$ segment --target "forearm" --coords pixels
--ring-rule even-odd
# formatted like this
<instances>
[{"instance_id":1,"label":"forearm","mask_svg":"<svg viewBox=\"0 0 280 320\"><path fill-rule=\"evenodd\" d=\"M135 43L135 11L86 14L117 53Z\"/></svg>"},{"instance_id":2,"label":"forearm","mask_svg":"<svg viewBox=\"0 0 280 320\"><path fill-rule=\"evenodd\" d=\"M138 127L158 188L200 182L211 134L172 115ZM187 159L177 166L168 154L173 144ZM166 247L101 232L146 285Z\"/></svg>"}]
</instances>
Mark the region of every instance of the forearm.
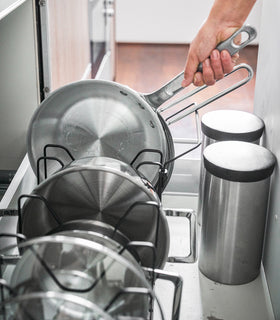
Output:
<instances>
[{"instance_id":1,"label":"forearm","mask_svg":"<svg viewBox=\"0 0 280 320\"><path fill-rule=\"evenodd\" d=\"M182 84L182 86L187 86L192 82L196 85L200 86L204 83L211 85L215 83L215 80L221 79L225 73L229 73L233 68L237 55L231 57L229 53L225 50L221 52L214 50L218 43L227 39L243 25L252 8L257 0L215 0L209 15L207 19L192 42L189 51L184 74L185 79ZM203 62L203 73L197 71L197 67L200 62Z\"/></svg>"},{"instance_id":2,"label":"forearm","mask_svg":"<svg viewBox=\"0 0 280 320\"><path fill-rule=\"evenodd\" d=\"M222 25L223 26L231 27L242 26L250 12L256 1L257 0L215 0L207 20L212 22L218 27Z\"/></svg>"}]
</instances>

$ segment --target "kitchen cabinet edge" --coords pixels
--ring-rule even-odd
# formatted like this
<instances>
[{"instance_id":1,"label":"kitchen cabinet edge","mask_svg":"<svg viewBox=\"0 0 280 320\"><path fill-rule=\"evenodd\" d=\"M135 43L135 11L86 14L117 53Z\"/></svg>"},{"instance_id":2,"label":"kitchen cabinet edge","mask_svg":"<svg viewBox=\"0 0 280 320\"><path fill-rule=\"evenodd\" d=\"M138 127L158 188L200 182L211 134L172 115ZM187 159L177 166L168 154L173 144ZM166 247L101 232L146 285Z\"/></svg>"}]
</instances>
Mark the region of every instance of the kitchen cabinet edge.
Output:
<instances>
[{"instance_id":1,"label":"kitchen cabinet edge","mask_svg":"<svg viewBox=\"0 0 280 320\"><path fill-rule=\"evenodd\" d=\"M4 3L4 5L0 6L0 21L16 9L25 2L27 1L25 0L16 0L11 1L8 1L8 5L7 3Z\"/></svg>"}]
</instances>

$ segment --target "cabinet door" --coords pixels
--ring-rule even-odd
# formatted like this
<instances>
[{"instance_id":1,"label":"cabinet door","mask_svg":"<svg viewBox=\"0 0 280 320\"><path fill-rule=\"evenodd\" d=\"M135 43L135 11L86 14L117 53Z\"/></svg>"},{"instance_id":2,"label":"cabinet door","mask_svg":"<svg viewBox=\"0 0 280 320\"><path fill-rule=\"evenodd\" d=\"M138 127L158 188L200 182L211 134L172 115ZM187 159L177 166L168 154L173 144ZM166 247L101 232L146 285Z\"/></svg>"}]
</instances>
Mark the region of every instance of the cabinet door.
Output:
<instances>
[{"instance_id":1,"label":"cabinet door","mask_svg":"<svg viewBox=\"0 0 280 320\"><path fill-rule=\"evenodd\" d=\"M36 36L33 6L33 1L29 0L18 6L2 19L0 17L0 121L0 185L9 181L10 177L10 171L16 170L21 162L26 152L26 136L29 122L32 115L39 102L39 83L38 74ZM0 0L2 6L3 5L2 0Z\"/></svg>"},{"instance_id":2,"label":"cabinet door","mask_svg":"<svg viewBox=\"0 0 280 320\"><path fill-rule=\"evenodd\" d=\"M48 43L43 43L43 60L49 59L44 65L48 65L48 70L44 70L45 76L47 80L46 86L53 90L66 84L87 77L87 73L90 74L90 50L89 35L88 12L88 0L47 0L47 8L41 8L48 12L42 15L43 19L42 34L45 32L43 40L47 39Z\"/></svg>"}]
</instances>

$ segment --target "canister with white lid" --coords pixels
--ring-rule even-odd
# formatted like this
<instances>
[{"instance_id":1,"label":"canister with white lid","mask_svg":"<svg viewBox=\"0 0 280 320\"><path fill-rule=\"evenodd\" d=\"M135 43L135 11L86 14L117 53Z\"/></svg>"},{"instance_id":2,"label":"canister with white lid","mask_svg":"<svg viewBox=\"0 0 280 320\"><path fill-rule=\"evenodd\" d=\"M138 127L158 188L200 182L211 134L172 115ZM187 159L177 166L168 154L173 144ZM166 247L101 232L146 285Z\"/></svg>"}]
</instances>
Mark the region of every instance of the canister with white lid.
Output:
<instances>
[{"instance_id":1,"label":"canister with white lid","mask_svg":"<svg viewBox=\"0 0 280 320\"><path fill-rule=\"evenodd\" d=\"M199 261L199 268L203 274L214 281L226 284L241 284L249 282L258 276L260 268L270 184L270 178L275 165L275 156L267 149L255 144L237 141L227 141L211 144L205 148L203 156L205 168L205 187L203 213L202 217L201 242Z\"/></svg>"},{"instance_id":2,"label":"canister with white lid","mask_svg":"<svg viewBox=\"0 0 280 320\"><path fill-rule=\"evenodd\" d=\"M259 144L260 139L264 130L264 121L252 113L236 110L225 109L227 110L216 110L204 114L201 120L202 140L202 153L207 146L218 141L244 141ZM202 160L201 162L198 207L197 213L198 217L197 220L200 225L202 218L201 218L203 203L204 178L205 172L203 162Z\"/></svg>"}]
</instances>

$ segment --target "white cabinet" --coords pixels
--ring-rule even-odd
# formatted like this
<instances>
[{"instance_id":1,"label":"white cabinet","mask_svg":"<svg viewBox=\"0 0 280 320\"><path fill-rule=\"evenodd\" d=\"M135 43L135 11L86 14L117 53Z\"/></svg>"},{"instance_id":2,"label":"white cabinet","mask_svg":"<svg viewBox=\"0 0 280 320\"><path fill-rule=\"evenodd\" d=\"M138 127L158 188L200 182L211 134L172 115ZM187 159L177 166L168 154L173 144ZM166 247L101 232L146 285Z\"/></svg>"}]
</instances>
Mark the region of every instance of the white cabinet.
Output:
<instances>
[{"instance_id":1,"label":"white cabinet","mask_svg":"<svg viewBox=\"0 0 280 320\"><path fill-rule=\"evenodd\" d=\"M116 3L116 36L117 42L164 43L190 43L196 34L200 26L206 18L214 1L212 0L172 0L118 0ZM258 0L248 19L248 23L259 29L262 0Z\"/></svg>"},{"instance_id":2,"label":"white cabinet","mask_svg":"<svg viewBox=\"0 0 280 320\"><path fill-rule=\"evenodd\" d=\"M280 279L279 275L280 265L280 257L279 253L280 241L280 174L279 170L280 152L279 135L280 137L280 107L279 103L280 99L280 93L279 89L280 83L279 77L280 63L279 57L280 45L280 39L277 34L280 27L280 4L279 0L269 0L264 2L263 7L260 40L257 75L256 82L254 112L264 120L265 124L265 131L263 144L274 153L277 158L278 165L275 169L273 174L270 195L270 201L267 222L266 238L264 252L264 266L270 294L276 319L280 319Z\"/></svg>"},{"instance_id":3,"label":"white cabinet","mask_svg":"<svg viewBox=\"0 0 280 320\"><path fill-rule=\"evenodd\" d=\"M0 171L1 179L6 180L9 176L9 172L17 169L26 152L26 137L27 127L34 110L37 106L39 102L38 74L35 25L34 20L34 9L32 0L21 1L1 0L0 9L0 104Z\"/></svg>"}]
</instances>

